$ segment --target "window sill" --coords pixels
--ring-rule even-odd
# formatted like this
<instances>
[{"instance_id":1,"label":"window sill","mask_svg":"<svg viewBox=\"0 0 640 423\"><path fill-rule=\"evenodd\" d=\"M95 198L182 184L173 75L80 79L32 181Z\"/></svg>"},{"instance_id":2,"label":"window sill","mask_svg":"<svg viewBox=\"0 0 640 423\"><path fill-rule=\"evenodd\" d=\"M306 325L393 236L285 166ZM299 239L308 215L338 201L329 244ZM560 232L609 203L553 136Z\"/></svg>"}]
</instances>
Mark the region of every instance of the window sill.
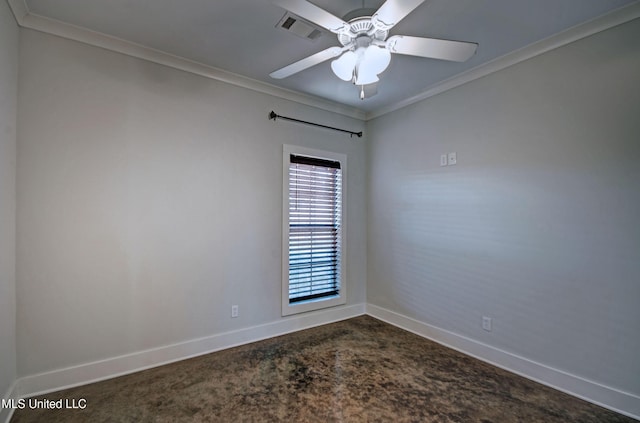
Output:
<instances>
[{"instance_id":1,"label":"window sill","mask_svg":"<svg viewBox=\"0 0 640 423\"><path fill-rule=\"evenodd\" d=\"M346 298L344 294L303 301L291 304L287 302L282 304L282 315L285 316L301 313L318 310L345 304L346 302Z\"/></svg>"}]
</instances>

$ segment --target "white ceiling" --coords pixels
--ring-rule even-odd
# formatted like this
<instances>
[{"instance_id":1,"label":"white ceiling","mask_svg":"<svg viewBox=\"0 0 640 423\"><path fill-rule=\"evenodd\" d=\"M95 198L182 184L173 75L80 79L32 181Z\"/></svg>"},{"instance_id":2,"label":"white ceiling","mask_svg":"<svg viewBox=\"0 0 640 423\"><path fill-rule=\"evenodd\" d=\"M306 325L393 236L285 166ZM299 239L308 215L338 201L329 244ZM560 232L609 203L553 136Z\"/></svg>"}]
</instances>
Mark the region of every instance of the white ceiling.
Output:
<instances>
[{"instance_id":1,"label":"white ceiling","mask_svg":"<svg viewBox=\"0 0 640 423\"><path fill-rule=\"evenodd\" d=\"M377 96L361 101L356 87L335 77L328 61L282 80L269 78L270 72L338 43L334 34L326 33L316 41L304 39L275 27L286 11L264 0L25 0L30 13L50 18L105 34L284 88L341 103L369 113L396 104L427 90L440 82L577 25L598 17L638 0L428 0L391 30L390 35L398 34L477 42L479 46L476 55L464 64L393 54L391 65L381 76ZM378 8L384 0L312 0L314 4L340 17L355 9L363 7Z\"/></svg>"}]
</instances>

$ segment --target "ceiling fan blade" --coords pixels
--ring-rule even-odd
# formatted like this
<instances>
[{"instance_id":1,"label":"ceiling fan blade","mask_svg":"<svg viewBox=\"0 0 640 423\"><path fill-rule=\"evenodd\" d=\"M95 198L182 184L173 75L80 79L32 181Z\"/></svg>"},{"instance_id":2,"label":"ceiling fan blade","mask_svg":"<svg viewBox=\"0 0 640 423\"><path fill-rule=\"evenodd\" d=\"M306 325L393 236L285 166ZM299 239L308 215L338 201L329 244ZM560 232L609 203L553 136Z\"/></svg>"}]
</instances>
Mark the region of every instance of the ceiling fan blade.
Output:
<instances>
[{"instance_id":1,"label":"ceiling fan blade","mask_svg":"<svg viewBox=\"0 0 640 423\"><path fill-rule=\"evenodd\" d=\"M372 18L374 25L378 28L384 30L389 30L415 9L426 0L387 0L377 11Z\"/></svg>"},{"instance_id":2,"label":"ceiling fan blade","mask_svg":"<svg viewBox=\"0 0 640 423\"><path fill-rule=\"evenodd\" d=\"M349 24L321 8L305 0L272 0L272 3L281 7L293 13L334 33L338 33L349 28Z\"/></svg>"},{"instance_id":3,"label":"ceiling fan blade","mask_svg":"<svg viewBox=\"0 0 640 423\"><path fill-rule=\"evenodd\" d=\"M464 62L474 55L478 46L476 43L437 39L398 35L390 37L387 41L387 47L392 53L417 56L445 60L460 62Z\"/></svg>"},{"instance_id":4,"label":"ceiling fan blade","mask_svg":"<svg viewBox=\"0 0 640 423\"><path fill-rule=\"evenodd\" d=\"M273 72L269 76L275 79L282 79L321 63L332 58L339 56L345 49L340 47L335 46L324 50Z\"/></svg>"},{"instance_id":5,"label":"ceiling fan blade","mask_svg":"<svg viewBox=\"0 0 640 423\"><path fill-rule=\"evenodd\" d=\"M378 83L376 83L378 82L366 85L365 84L362 88L361 86L361 92L365 94L364 95L362 99L366 99L372 97L377 94L378 90L377 91Z\"/></svg>"}]
</instances>

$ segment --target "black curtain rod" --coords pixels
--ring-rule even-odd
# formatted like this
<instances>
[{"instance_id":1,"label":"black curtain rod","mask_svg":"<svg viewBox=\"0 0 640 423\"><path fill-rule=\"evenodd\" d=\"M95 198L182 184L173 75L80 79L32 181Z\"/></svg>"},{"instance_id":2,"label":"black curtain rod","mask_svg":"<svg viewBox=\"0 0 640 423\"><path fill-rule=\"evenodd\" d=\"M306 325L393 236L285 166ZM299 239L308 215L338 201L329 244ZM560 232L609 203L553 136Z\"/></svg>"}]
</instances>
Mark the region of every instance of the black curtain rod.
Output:
<instances>
[{"instance_id":1,"label":"black curtain rod","mask_svg":"<svg viewBox=\"0 0 640 423\"><path fill-rule=\"evenodd\" d=\"M348 133L352 138L355 134L358 137L362 137L363 133L362 131L358 132L355 132L338 128L328 126L311 122L301 120L293 118L282 116L277 114L272 110L269 115L269 119L274 121L278 118L282 119L301 123L310 125L329 129L342 132Z\"/></svg>"}]
</instances>

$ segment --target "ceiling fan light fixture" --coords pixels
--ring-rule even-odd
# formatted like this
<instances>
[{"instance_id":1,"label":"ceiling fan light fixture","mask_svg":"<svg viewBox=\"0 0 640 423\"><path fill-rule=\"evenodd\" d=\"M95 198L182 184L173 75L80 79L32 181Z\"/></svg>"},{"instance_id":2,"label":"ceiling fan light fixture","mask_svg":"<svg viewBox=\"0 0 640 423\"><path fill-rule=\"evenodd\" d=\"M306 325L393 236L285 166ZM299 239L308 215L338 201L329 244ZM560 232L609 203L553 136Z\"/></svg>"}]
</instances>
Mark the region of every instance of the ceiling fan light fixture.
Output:
<instances>
[{"instance_id":1,"label":"ceiling fan light fixture","mask_svg":"<svg viewBox=\"0 0 640 423\"><path fill-rule=\"evenodd\" d=\"M425 2L425 0L385 0L377 10L365 9L363 0L362 8L351 12L342 19L335 16L307 0L270 0L294 14L336 34L342 47L331 47L289 65L270 74L274 79L281 79L326 61L332 59L331 68L335 75L343 81L349 81L360 87L360 99L369 98L377 93L377 83L380 75L389 66L392 54L408 55L433 59L463 62L471 58L478 47L477 43L400 35L394 35L388 38L389 31L415 9Z\"/></svg>"},{"instance_id":2,"label":"ceiling fan light fixture","mask_svg":"<svg viewBox=\"0 0 640 423\"><path fill-rule=\"evenodd\" d=\"M374 83L379 81L378 75L386 69L390 62L390 52L383 48L374 45L370 45L364 49L358 49L357 53L359 53L356 68L356 74L355 85L365 85Z\"/></svg>"},{"instance_id":3,"label":"ceiling fan light fixture","mask_svg":"<svg viewBox=\"0 0 640 423\"><path fill-rule=\"evenodd\" d=\"M354 69L355 69L357 61L357 55L352 51L347 51L339 58L331 62L331 66L332 70L337 77L345 81L351 81L353 78Z\"/></svg>"},{"instance_id":4,"label":"ceiling fan light fixture","mask_svg":"<svg viewBox=\"0 0 640 423\"><path fill-rule=\"evenodd\" d=\"M374 45L370 45L366 50L363 56L361 66L364 66L372 72L379 74L383 72L389 66L391 59L391 53L386 48L380 47Z\"/></svg>"},{"instance_id":5,"label":"ceiling fan light fixture","mask_svg":"<svg viewBox=\"0 0 640 423\"><path fill-rule=\"evenodd\" d=\"M359 66L356 70L356 77L354 81L355 85L366 85L374 83L380 81L376 73L371 71L365 67Z\"/></svg>"}]
</instances>

